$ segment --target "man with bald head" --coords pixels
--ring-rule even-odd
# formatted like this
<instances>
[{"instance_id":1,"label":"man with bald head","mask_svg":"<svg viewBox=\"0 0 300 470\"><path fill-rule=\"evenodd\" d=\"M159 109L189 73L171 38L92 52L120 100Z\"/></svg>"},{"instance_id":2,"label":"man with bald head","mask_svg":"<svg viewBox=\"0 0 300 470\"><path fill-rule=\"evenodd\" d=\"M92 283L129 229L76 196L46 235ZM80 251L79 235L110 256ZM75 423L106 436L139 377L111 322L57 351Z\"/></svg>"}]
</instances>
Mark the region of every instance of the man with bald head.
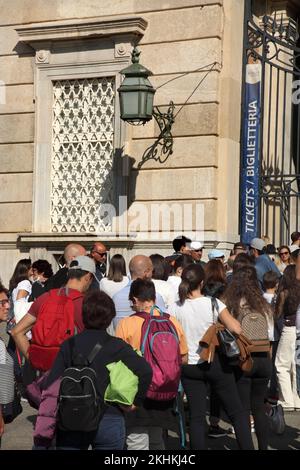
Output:
<instances>
[{"instance_id":1,"label":"man with bald head","mask_svg":"<svg viewBox=\"0 0 300 470\"><path fill-rule=\"evenodd\" d=\"M91 285L90 290L97 289L99 289L99 284L101 279L106 275L107 261L107 249L105 245L101 242L95 242L92 247L91 249L90 256L94 259L96 267L96 274L94 279Z\"/></svg>"},{"instance_id":2,"label":"man with bald head","mask_svg":"<svg viewBox=\"0 0 300 470\"><path fill-rule=\"evenodd\" d=\"M64 254L65 263L64 267L60 269L57 273L46 281L45 286L45 292L53 289L63 287L67 283L68 271L70 264L73 260L79 256L85 256L86 252L85 248L81 245L76 243L70 243L65 247Z\"/></svg>"},{"instance_id":3,"label":"man with bald head","mask_svg":"<svg viewBox=\"0 0 300 470\"><path fill-rule=\"evenodd\" d=\"M116 312L116 316L113 321L114 330L119 322L122 318L129 316L135 312L132 310L131 303L129 300L129 293L131 284L134 280L139 278L144 279L151 279L152 275L153 267L151 259L147 256L143 255L136 255L130 260L129 267L131 279L127 285L113 296L113 300L115 304ZM162 297L157 292L156 296L156 300L155 304L159 306L161 310L166 311L166 307Z\"/></svg>"}]
</instances>

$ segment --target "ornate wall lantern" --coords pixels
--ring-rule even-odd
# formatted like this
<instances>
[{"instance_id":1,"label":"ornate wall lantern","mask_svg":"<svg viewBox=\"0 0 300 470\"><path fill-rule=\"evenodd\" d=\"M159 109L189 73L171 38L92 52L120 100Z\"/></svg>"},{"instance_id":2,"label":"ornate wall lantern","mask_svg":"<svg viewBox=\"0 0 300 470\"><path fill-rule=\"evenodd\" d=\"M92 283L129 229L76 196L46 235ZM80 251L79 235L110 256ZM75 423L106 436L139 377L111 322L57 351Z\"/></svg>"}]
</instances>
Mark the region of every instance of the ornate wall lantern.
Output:
<instances>
[{"instance_id":1,"label":"ornate wall lantern","mask_svg":"<svg viewBox=\"0 0 300 470\"><path fill-rule=\"evenodd\" d=\"M148 76L153 75L151 71L139 63L139 58L140 52L134 47L132 54L132 64L119 72L125 76L125 77L121 85L118 90L120 99L121 119L134 125L143 124L152 119L153 109L153 100L155 92L156 91L148 79Z\"/></svg>"},{"instance_id":2,"label":"ornate wall lantern","mask_svg":"<svg viewBox=\"0 0 300 470\"><path fill-rule=\"evenodd\" d=\"M153 75L151 71L139 63L139 58L140 52L134 47L132 54L132 64L119 72L125 76L121 85L118 89L120 101L121 119L131 124L136 125L144 124L149 121L154 117L158 125L160 132L156 140L150 147L146 149L138 166L139 169L148 159L153 159L163 164L173 152L173 137L171 131L176 117L210 72L212 72L217 64L221 67L216 61L193 71L183 73L161 85L159 88L174 80L181 78L190 73L205 70L206 72L180 109L174 114L175 107L173 101L170 101L167 112L163 113L158 107L153 107L153 99L156 91L148 79L149 76Z\"/></svg>"}]
</instances>

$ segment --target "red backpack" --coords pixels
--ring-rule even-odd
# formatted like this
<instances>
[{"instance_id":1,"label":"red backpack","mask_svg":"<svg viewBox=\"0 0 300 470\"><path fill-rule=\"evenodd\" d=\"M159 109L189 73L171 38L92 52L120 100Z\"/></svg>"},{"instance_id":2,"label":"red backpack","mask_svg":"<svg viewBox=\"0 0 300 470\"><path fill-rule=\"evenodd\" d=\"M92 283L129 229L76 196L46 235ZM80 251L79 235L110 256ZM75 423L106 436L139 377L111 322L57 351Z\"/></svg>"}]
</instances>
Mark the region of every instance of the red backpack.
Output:
<instances>
[{"instance_id":1,"label":"red backpack","mask_svg":"<svg viewBox=\"0 0 300 470\"><path fill-rule=\"evenodd\" d=\"M50 369L60 348L61 343L75 334L74 313L74 308L73 301L83 296L80 292L73 290L69 291L66 287L59 289L50 289L48 298L41 307L35 324L32 329L32 338L29 350L29 359L33 367L40 370L45 371Z\"/></svg>"},{"instance_id":2,"label":"red backpack","mask_svg":"<svg viewBox=\"0 0 300 470\"><path fill-rule=\"evenodd\" d=\"M170 315L163 313L157 306L153 306L150 313L140 312L132 315L144 319L141 334L141 352L146 361L151 365L153 373L152 380L146 395L149 398L153 400L165 401L173 399L177 396L181 373L181 358L178 335L175 327L170 319ZM160 316L153 316L154 309L159 310Z\"/></svg>"}]
</instances>

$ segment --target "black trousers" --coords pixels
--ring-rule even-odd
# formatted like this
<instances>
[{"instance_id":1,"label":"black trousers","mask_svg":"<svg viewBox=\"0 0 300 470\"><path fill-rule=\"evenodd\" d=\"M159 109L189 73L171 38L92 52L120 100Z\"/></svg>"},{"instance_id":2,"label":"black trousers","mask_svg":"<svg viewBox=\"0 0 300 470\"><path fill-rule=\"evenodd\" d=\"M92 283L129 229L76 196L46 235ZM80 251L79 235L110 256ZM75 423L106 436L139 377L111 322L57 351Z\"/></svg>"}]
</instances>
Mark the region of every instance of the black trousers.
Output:
<instances>
[{"instance_id":1,"label":"black trousers","mask_svg":"<svg viewBox=\"0 0 300 470\"><path fill-rule=\"evenodd\" d=\"M207 362L196 365L184 365L182 368L182 384L187 397L189 410L190 426L190 444L192 450L200 450L205 449L206 407L207 385L209 384L219 398L223 407L234 427L239 448L245 450L254 450L249 420L249 414L242 405L236 385L235 378L232 367L220 356L216 352L213 363L208 364Z\"/></svg>"},{"instance_id":2,"label":"black trousers","mask_svg":"<svg viewBox=\"0 0 300 470\"><path fill-rule=\"evenodd\" d=\"M243 374L240 369L236 368L235 373L237 382L237 386L243 406L244 406L249 414L252 413L254 420L255 428L258 444L260 450L266 450L268 445L269 426L267 417L265 413L265 399L267 395L268 385L271 376L272 368L272 362L268 353L257 353L252 355L253 363L253 367L251 371Z\"/></svg>"}]
</instances>

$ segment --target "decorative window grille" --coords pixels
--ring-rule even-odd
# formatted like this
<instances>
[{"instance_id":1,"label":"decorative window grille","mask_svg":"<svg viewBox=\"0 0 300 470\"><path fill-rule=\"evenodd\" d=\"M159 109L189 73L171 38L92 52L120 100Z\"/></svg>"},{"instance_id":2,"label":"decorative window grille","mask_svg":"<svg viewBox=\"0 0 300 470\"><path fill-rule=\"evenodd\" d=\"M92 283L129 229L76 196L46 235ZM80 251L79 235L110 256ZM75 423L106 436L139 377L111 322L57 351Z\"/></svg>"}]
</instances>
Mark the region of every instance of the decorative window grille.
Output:
<instances>
[{"instance_id":1,"label":"decorative window grille","mask_svg":"<svg viewBox=\"0 0 300 470\"><path fill-rule=\"evenodd\" d=\"M113 202L113 176L112 172L113 162L114 106L115 94L113 77L70 80L53 81L53 115L51 177L51 232L80 232L111 231L111 222L101 215L101 205Z\"/></svg>"}]
</instances>

